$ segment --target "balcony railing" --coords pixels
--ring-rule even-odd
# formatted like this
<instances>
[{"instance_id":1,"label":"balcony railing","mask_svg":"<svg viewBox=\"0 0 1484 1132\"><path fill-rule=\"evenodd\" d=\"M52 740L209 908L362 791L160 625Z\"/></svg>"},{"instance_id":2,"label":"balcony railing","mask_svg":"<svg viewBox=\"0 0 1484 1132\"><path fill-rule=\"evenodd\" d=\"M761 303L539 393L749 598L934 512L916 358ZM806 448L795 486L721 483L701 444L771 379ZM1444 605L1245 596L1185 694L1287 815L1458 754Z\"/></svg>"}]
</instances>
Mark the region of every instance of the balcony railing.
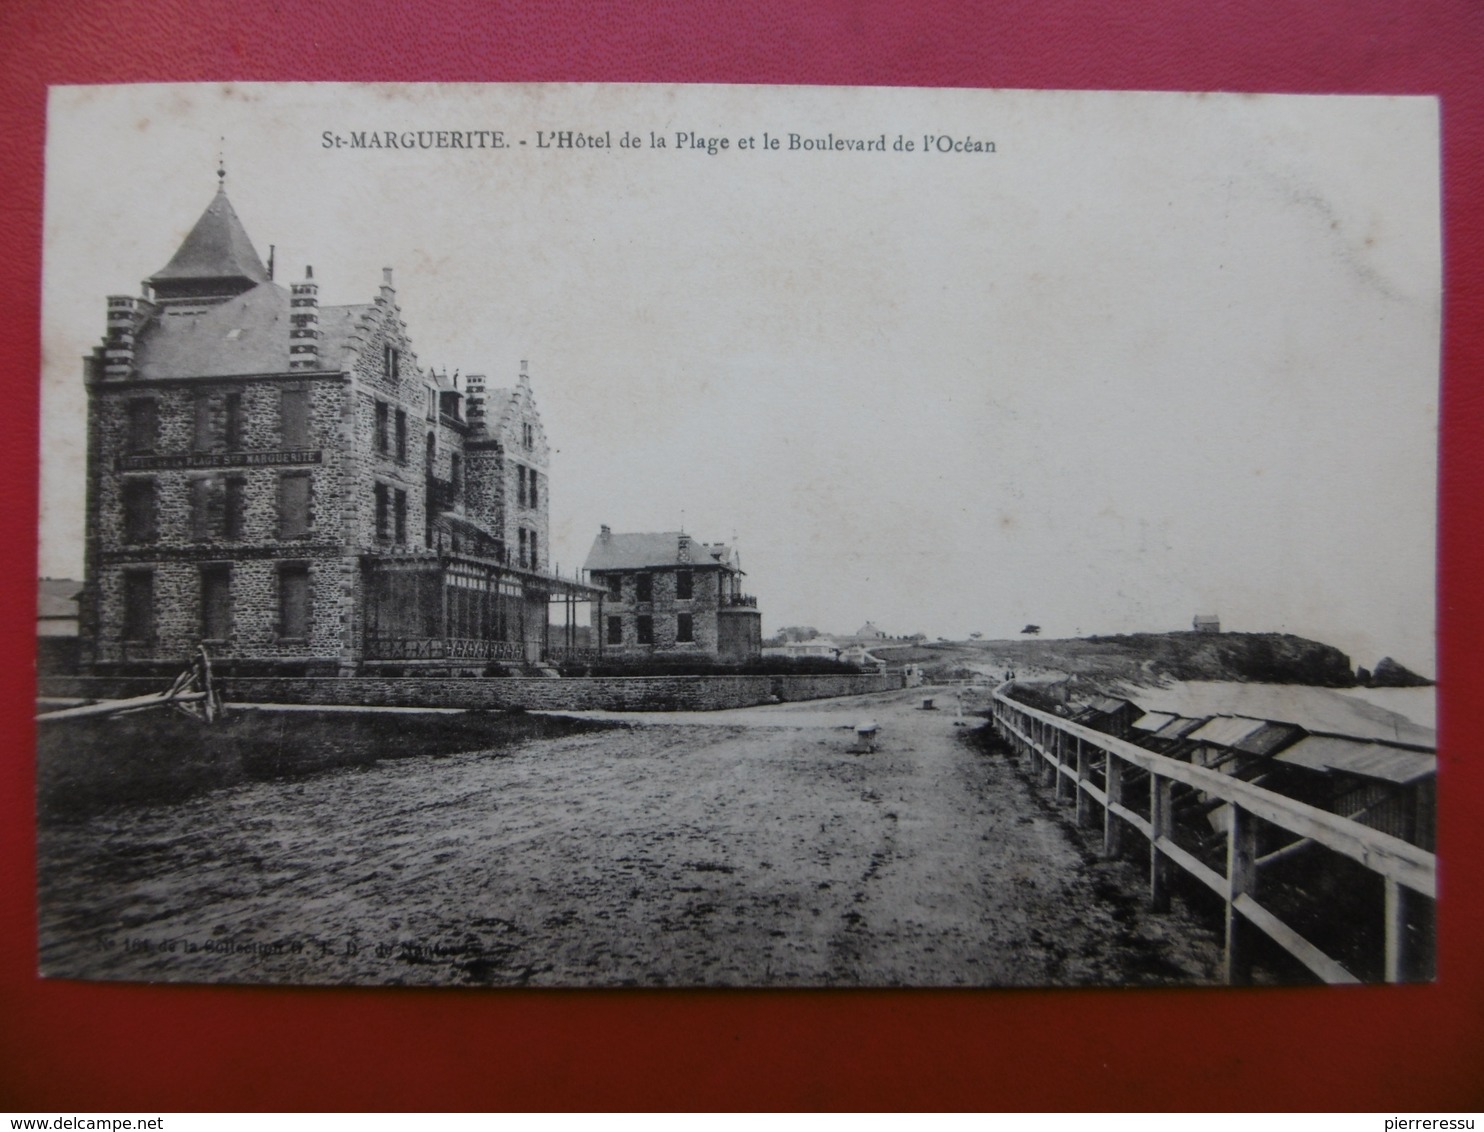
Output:
<instances>
[{"instance_id":1,"label":"balcony railing","mask_svg":"<svg viewBox=\"0 0 1484 1132\"><path fill-rule=\"evenodd\" d=\"M439 511L449 511L456 507L459 496L458 484L454 481L428 477L428 496L434 510Z\"/></svg>"},{"instance_id":2,"label":"balcony railing","mask_svg":"<svg viewBox=\"0 0 1484 1132\"><path fill-rule=\"evenodd\" d=\"M754 595L740 594L732 594L725 597L720 604L725 608L757 608L757 599Z\"/></svg>"},{"instance_id":3,"label":"balcony railing","mask_svg":"<svg viewBox=\"0 0 1484 1132\"><path fill-rule=\"evenodd\" d=\"M412 661L417 660L493 660L524 661L526 653L524 643L454 637L417 638L368 636L365 643L365 659L370 660Z\"/></svg>"}]
</instances>

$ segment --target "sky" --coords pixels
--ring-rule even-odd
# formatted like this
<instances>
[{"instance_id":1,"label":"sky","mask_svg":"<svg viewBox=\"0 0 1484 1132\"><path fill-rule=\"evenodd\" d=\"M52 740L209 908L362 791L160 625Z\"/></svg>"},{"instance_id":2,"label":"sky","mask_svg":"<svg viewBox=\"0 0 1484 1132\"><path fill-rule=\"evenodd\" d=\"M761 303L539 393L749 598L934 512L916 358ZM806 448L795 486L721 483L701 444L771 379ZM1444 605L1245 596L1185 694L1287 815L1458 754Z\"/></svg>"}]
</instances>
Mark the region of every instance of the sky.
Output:
<instances>
[{"instance_id":1,"label":"sky","mask_svg":"<svg viewBox=\"0 0 1484 1132\"><path fill-rule=\"evenodd\" d=\"M83 357L103 334L106 295L132 293L167 261L214 194L219 154L233 206L264 259L273 243L279 283L313 265L323 304L370 301L389 265L419 364L512 384L525 359L551 445L552 556L565 572L580 565L597 531L686 530L703 541L736 540L768 633L790 624L850 633L868 619L890 634L1012 636L1032 622L1047 636L1187 629L1195 612L1218 612L1226 630L1291 632L1334 644L1368 667L1384 654L1434 674L1436 437L1440 296L1437 106L1432 99L841 88L241 85L54 88L49 109L43 322L42 574L82 576ZM482 130L486 148L357 148L355 134ZM554 131L609 139L610 148L557 146ZM804 141L882 141L886 150L804 147Z\"/></svg>"}]
</instances>

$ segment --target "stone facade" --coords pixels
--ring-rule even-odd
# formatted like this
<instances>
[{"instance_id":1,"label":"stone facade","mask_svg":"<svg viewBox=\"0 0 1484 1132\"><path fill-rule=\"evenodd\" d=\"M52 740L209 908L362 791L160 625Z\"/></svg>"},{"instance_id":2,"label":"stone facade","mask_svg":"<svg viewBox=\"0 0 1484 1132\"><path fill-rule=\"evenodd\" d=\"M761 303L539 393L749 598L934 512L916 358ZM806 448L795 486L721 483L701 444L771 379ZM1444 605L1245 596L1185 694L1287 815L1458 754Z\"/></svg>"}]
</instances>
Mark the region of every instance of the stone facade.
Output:
<instances>
[{"instance_id":1,"label":"stone facade","mask_svg":"<svg viewBox=\"0 0 1484 1132\"><path fill-rule=\"evenodd\" d=\"M690 655L740 662L761 656L760 618L755 599L741 592L742 571L734 549L722 543L704 544L682 532L615 534L605 525L594 543L584 567L593 583L602 588L603 600L592 605L592 630L605 655L637 657L682 657Z\"/></svg>"},{"instance_id":2,"label":"stone facade","mask_svg":"<svg viewBox=\"0 0 1484 1132\"><path fill-rule=\"evenodd\" d=\"M541 661L548 633L547 607L554 595L589 596L589 588L548 574L547 444L524 365L512 388L495 390L420 368L388 268L371 303L322 307L311 268L287 290L271 279L221 190L166 267L146 281L142 297L110 296L104 341L87 361L88 417L87 575L79 610L84 663L99 673L180 661L201 642L229 668L348 674L378 663L446 665L452 656L480 665Z\"/></svg>"}]
</instances>

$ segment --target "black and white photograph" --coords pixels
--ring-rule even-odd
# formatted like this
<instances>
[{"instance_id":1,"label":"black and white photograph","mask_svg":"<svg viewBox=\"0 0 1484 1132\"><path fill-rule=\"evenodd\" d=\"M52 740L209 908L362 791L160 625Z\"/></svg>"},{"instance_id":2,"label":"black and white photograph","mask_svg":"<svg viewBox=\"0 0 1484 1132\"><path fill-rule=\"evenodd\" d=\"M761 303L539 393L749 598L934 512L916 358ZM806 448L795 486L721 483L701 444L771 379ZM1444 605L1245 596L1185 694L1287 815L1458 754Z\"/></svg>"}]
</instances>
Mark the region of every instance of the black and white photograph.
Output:
<instances>
[{"instance_id":1,"label":"black and white photograph","mask_svg":"<svg viewBox=\"0 0 1484 1132\"><path fill-rule=\"evenodd\" d=\"M46 115L37 717L37 907L41 974L73 980L467 987L1168 987L1423 982L1435 978L1437 440L1441 293L1438 103L1433 98L767 86L282 84L53 86Z\"/></svg>"}]
</instances>

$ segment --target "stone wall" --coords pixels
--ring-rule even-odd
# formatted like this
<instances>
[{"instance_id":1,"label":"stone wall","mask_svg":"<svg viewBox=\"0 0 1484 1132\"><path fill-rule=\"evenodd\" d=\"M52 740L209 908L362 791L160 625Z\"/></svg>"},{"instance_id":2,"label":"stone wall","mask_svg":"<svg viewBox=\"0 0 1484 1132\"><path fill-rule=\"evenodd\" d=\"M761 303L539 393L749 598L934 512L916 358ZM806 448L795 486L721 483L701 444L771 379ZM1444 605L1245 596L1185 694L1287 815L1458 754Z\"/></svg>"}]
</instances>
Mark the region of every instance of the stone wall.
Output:
<instances>
[{"instance_id":1,"label":"stone wall","mask_svg":"<svg viewBox=\"0 0 1484 1132\"><path fill-rule=\"evenodd\" d=\"M656 710L713 710L754 705L778 700L797 701L902 689L902 673L887 674L788 676L734 676L446 679L406 678L226 678L223 683L226 701L332 705L571 710L594 709L625 711ZM39 682L40 694L52 696L107 697L139 695L163 690L160 680L44 677Z\"/></svg>"}]
</instances>

